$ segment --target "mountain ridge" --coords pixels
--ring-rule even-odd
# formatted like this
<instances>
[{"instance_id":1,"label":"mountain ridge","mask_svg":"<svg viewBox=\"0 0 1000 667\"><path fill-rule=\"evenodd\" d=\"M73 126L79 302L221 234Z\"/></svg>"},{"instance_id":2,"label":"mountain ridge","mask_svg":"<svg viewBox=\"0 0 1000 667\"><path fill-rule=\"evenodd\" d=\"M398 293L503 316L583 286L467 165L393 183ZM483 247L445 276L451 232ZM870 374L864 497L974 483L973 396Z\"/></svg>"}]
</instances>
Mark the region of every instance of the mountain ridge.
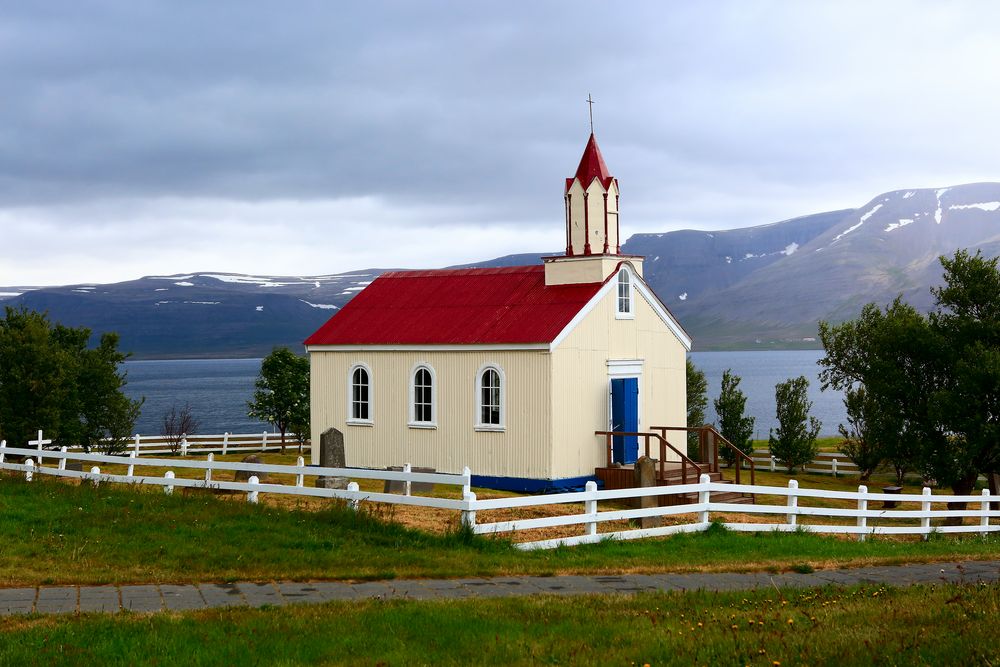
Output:
<instances>
[{"instance_id":1,"label":"mountain ridge","mask_svg":"<svg viewBox=\"0 0 1000 667\"><path fill-rule=\"evenodd\" d=\"M899 294L923 311L931 308L930 286L940 283L941 271L936 258L962 248L1000 256L1000 183L984 182L939 188L901 189L880 194L860 207L810 214L759 226L712 231L686 230L631 235L622 247L623 254L643 255L645 279L695 339L695 349L761 349L817 347L817 322L822 319L838 322L856 316L867 302L886 304ZM137 358L260 356L279 344L294 348L368 283L389 269L374 268L315 276L265 276L211 271L148 276L112 284L86 283L54 287L0 287L0 303L49 311L51 319L73 326L86 326L97 332L115 330L121 335L121 349L134 351ZM535 264L553 252L515 254L449 267L460 268Z\"/></svg>"}]
</instances>

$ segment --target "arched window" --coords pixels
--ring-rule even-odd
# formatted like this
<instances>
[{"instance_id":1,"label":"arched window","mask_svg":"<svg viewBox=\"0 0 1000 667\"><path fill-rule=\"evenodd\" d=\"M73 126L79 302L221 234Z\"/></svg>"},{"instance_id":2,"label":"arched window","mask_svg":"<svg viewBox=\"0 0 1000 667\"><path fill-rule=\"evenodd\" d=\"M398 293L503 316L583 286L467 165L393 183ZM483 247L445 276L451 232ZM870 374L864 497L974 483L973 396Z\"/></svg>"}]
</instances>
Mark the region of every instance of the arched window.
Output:
<instances>
[{"instance_id":1,"label":"arched window","mask_svg":"<svg viewBox=\"0 0 1000 667\"><path fill-rule=\"evenodd\" d=\"M371 386L371 373L367 367L361 364L352 367L349 378L349 389L348 398L349 402L348 423L372 423Z\"/></svg>"},{"instance_id":2,"label":"arched window","mask_svg":"<svg viewBox=\"0 0 1000 667\"><path fill-rule=\"evenodd\" d=\"M480 369L477 378L476 394L477 398L477 415L476 428L480 430L503 430L505 422L505 382L502 369L497 366L489 365Z\"/></svg>"},{"instance_id":3,"label":"arched window","mask_svg":"<svg viewBox=\"0 0 1000 667\"><path fill-rule=\"evenodd\" d=\"M411 378L410 425L420 427L435 426L436 412L435 402L436 397L435 376L433 368L428 365L420 365L415 368Z\"/></svg>"},{"instance_id":4,"label":"arched window","mask_svg":"<svg viewBox=\"0 0 1000 667\"><path fill-rule=\"evenodd\" d=\"M617 310L616 312L618 316L629 317L633 316L632 303L632 285L630 273L627 269L623 268L618 272Z\"/></svg>"}]
</instances>

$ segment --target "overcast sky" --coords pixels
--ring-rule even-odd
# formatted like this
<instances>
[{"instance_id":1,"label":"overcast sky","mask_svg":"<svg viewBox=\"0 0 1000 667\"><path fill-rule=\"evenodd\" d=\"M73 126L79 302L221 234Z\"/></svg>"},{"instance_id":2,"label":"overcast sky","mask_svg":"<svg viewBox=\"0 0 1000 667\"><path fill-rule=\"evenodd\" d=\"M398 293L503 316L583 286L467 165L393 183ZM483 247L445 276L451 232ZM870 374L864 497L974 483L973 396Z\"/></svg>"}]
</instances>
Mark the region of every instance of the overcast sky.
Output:
<instances>
[{"instance_id":1,"label":"overcast sky","mask_svg":"<svg viewBox=\"0 0 1000 667\"><path fill-rule=\"evenodd\" d=\"M751 226L830 209L861 206L882 191L1000 179L999 2L974 2L565 2L158 2L154 0L10 2L0 5L0 286L120 281L152 274L218 271L281 275L317 275L370 267L436 267L511 253L556 250L563 244L562 179L573 174L588 136L586 95L593 93L596 134L610 170L621 182L622 233Z\"/></svg>"}]
</instances>

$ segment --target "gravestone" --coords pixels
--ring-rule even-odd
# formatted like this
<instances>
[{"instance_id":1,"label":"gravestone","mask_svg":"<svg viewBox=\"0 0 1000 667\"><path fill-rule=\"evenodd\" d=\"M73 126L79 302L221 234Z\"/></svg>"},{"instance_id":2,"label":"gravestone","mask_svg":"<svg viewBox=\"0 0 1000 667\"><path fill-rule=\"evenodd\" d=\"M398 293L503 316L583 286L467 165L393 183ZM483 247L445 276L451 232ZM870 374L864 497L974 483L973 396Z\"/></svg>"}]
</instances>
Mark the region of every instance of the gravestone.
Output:
<instances>
[{"instance_id":1,"label":"gravestone","mask_svg":"<svg viewBox=\"0 0 1000 667\"><path fill-rule=\"evenodd\" d=\"M266 483L268 479L268 472L257 472L237 470L234 475L234 481L246 483L252 475L258 478L259 483ZM241 463L258 464L262 464L264 463L260 457L256 455L248 455L241 460Z\"/></svg>"},{"instance_id":2,"label":"gravestone","mask_svg":"<svg viewBox=\"0 0 1000 667\"><path fill-rule=\"evenodd\" d=\"M649 488L657 485L656 470L656 461L650 457L642 456L636 462L634 466L634 486L638 488ZM657 507L659 498L655 496L645 496L635 499L635 505L642 509ZM640 521L641 528L654 528L661 526L661 517L642 517Z\"/></svg>"},{"instance_id":3,"label":"gravestone","mask_svg":"<svg viewBox=\"0 0 1000 667\"><path fill-rule=\"evenodd\" d=\"M327 468L346 468L344 437L343 433L332 427L321 433L320 444L320 457L319 466ZM336 489L346 489L349 482L348 478L337 476L318 476L314 485L319 488Z\"/></svg>"},{"instance_id":4,"label":"gravestone","mask_svg":"<svg viewBox=\"0 0 1000 667\"><path fill-rule=\"evenodd\" d=\"M385 480L383 493L395 493L400 494L405 493L405 482L393 480ZM422 493L432 493L434 485L432 483L420 482L413 482L411 485L411 494ZM428 467L411 467L411 472L418 473L435 473L437 469ZM386 470L398 472L404 471L402 466L391 466Z\"/></svg>"}]
</instances>

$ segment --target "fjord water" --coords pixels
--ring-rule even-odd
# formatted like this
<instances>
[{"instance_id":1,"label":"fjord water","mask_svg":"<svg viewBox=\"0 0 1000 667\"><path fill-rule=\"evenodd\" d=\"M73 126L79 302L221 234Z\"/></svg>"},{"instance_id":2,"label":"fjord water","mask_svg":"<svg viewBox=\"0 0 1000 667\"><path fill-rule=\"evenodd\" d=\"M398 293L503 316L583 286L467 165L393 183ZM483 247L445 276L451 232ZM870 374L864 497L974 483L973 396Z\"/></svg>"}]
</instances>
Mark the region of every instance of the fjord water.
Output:
<instances>
[{"instance_id":1,"label":"fjord water","mask_svg":"<svg viewBox=\"0 0 1000 667\"><path fill-rule=\"evenodd\" d=\"M270 427L247 417L246 403L252 397L254 382L260 370L261 359L198 359L194 360L155 360L129 361L124 364L129 377L126 392L132 398L146 397L136 429L139 433L153 435L160 433L164 414L176 403L179 409L187 402L201 424L200 433L272 431ZM723 371L729 367L742 378L741 388L747 396L747 412L756 418L755 437L766 438L775 421L774 390L776 383L804 374L810 381L810 398L813 402L812 414L823 422L822 435L836 435L838 424L845 420L841 393L832 391L820 392L817 361L823 351L749 351L745 352L696 352L691 355L694 364L707 374L710 402L707 418L710 422L716 419L711 403L718 396Z\"/></svg>"},{"instance_id":2,"label":"fjord water","mask_svg":"<svg viewBox=\"0 0 1000 667\"><path fill-rule=\"evenodd\" d=\"M258 433L272 428L248 417L246 404L252 397L255 380L260 371L261 359L248 359L141 360L124 362L127 378L126 394L133 399L145 397L141 415L136 425L136 432L145 435L157 435L161 433L164 415L176 404L179 410L187 403L196 419L200 422L199 433Z\"/></svg>"},{"instance_id":3,"label":"fjord water","mask_svg":"<svg viewBox=\"0 0 1000 667\"><path fill-rule=\"evenodd\" d=\"M821 350L797 350L793 351L751 351L695 352L690 355L693 363L707 375L709 402L706 416L709 422L716 422L716 416L712 403L719 396L723 372L727 369L741 377L740 388L747 397L746 413L755 417L754 439L767 439L769 429L776 427L775 385L788 379L804 375L809 381L809 399L814 403L810 414L822 422L821 435L838 435L837 426L846 421L842 393L834 390L821 391L818 374L821 369L817 362L825 353Z\"/></svg>"}]
</instances>

